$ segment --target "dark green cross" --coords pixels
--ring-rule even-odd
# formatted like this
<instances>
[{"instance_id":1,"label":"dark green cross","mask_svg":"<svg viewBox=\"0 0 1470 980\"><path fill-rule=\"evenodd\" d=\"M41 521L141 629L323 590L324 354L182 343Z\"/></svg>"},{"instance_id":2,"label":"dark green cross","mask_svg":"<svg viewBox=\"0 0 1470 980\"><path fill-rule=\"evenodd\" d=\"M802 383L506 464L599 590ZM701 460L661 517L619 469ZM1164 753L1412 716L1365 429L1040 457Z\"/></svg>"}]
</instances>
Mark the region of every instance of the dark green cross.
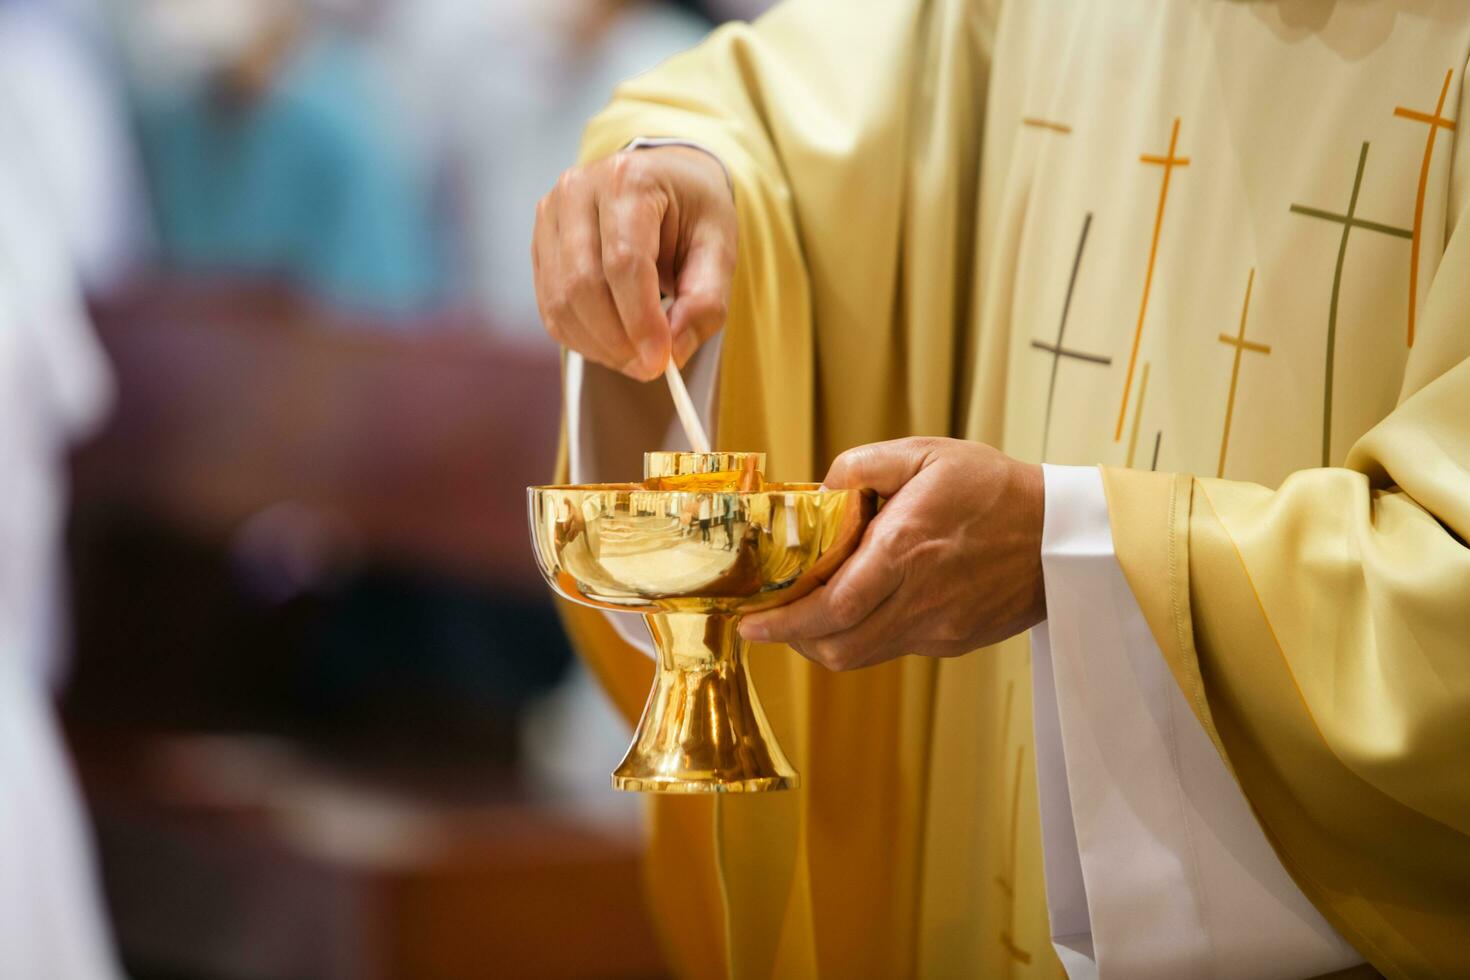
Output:
<instances>
[{"instance_id":1,"label":"dark green cross","mask_svg":"<svg viewBox=\"0 0 1470 980\"><path fill-rule=\"evenodd\" d=\"M1055 390L1061 357L1066 357L1107 366L1111 365L1111 358L1069 349L1063 346L1063 338L1080 266L1093 215L1089 211L1085 217L1067 289L1055 344L1051 344L1038 340L1031 340L1031 347L1053 354L1044 425L1042 460L1046 459Z\"/></svg>"},{"instance_id":2,"label":"dark green cross","mask_svg":"<svg viewBox=\"0 0 1470 980\"><path fill-rule=\"evenodd\" d=\"M1338 214L1298 204L1290 204L1290 212L1341 224L1342 230L1330 301L1326 347L1322 451L1321 466L1326 467L1331 464L1331 436L1336 333L1341 282L1349 238L1352 229L1359 228L1409 240L1414 239L1412 230L1357 218L1356 210L1370 144L1365 141L1362 145L1355 178L1346 214Z\"/></svg>"}]
</instances>

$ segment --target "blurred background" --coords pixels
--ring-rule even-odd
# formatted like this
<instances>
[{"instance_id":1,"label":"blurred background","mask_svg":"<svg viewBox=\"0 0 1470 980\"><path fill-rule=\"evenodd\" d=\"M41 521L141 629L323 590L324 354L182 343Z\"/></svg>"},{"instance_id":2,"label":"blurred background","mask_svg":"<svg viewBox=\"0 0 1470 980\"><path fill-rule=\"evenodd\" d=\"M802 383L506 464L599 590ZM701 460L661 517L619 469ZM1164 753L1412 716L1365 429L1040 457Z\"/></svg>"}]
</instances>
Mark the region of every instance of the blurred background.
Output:
<instances>
[{"instance_id":1,"label":"blurred background","mask_svg":"<svg viewBox=\"0 0 1470 980\"><path fill-rule=\"evenodd\" d=\"M758 14L757 0L0 0L0 81L21 118L0 129L0 155L24 154L58 190L52 215L113 374L111 407L71 461L64 656L49 668L94 828L113 934L130 974L139 978L656 977L665 973L641 893L639 802L607 788L628 732L574 660L527 548L523 488L552 476L560 411L558 352L540 331L528 260L535 201L574 158L581 128L618 82L695 43L719 21Z\"/></svg>"}]
</instances>

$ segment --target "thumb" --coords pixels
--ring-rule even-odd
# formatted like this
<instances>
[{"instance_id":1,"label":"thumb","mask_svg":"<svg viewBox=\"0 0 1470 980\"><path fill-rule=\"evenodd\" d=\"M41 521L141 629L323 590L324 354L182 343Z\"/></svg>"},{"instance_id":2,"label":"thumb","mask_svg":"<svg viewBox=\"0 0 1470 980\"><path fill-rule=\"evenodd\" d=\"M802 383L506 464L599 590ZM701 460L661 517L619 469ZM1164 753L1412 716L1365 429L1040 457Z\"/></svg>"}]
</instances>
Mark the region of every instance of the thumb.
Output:
<instances>
[{"instance_id":1,"label":"thumb","mask_svg":"<svg viewBox=\"0 0 1470 980\"><path fill-rule=\"evenodd\" d=\"M735 247L721 228L713 221L703 223L693 232L689 249L679 270L676 299L669 313L669 321L672 333L672 355L681 368L698 347L720 330L725 323L735 262Z\"/></svg>"},{"instance_id":2,"label":"thumb","mask_svg":"<svg viewBox=\"0 0 1470 980\"><path fill-rule=\"evenodd\" d=\"M939 440L924 438L906 438L861 446L845 451L833 463L822 485L830 489L862 488L875 490L882 497L891 497L929 463L938 447Z\"/></svg>"}]
</instances>

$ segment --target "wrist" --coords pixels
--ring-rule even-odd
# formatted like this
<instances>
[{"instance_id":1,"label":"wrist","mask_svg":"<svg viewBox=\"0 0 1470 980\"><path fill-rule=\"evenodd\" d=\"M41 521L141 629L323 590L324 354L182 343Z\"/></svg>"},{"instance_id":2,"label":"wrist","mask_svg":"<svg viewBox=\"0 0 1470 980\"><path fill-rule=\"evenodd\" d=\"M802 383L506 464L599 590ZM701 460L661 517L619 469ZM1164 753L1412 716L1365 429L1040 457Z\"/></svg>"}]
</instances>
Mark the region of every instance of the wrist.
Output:
<instances>
[{"instance_id":1,"label":"wrist","mask_svg":"<svg viewBox=\"0 0 1470 980\"><path fill-rule=\"evenodd\" d=\"M701 163L710 162L717 166L732 200L734 195L733 179L723 160L707 147L697 142L677 138L655 137L638 137L631 141L624 147L622 152L656 150L693 156Z\"/></svg>"},{"instance_id":2,"label":"wrist","mask_svg":"<svg viewBox=\"0 0 1470 980\"><path fill-rule=\"evenodd\" d=\"M1022 543L1025 553L1031 591L1028 617L1033 625L1046 619L1046 599L1042 553L1045 519L1045 479L1043 467L1038 464L1018 463L1019 496L1021 501L1020 517L1022 530Z\"/></svg>"}]
</instances>

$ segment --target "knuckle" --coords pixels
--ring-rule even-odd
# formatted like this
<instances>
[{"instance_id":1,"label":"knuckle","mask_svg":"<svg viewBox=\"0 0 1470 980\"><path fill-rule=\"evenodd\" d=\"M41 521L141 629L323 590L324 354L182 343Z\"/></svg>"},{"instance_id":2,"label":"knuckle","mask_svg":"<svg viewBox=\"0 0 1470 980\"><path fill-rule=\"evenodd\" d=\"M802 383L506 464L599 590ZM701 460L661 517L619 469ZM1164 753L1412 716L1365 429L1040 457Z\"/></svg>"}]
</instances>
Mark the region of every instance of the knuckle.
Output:
<instances>
[{"instance_id":1,"label":"knuckle","mask_svg":"<svg viewBox=\"0 0 1470 980\"><path fill-rule=\"evenodd\" d=\"M568 291L574 303L584 303L599 297L603 289L603 281L601 275L589 266L583 266L571 274L568 279L567 286Z\"/></svg>"},{"instance_id":2,"label":"knuckle","mask_svg":"<svg viewBox=\"0 0 1470 980\"><path fill-rule=\"evenodd\" d=\"M892 560L900 558L908 552L915 542L917 536L913 528L905 521L888 521L875 524L873 528L873 544Z\"/></svg>"},{"instance_id":3,"label":"knuckle","mask_svg":"<svg viewBox=\"0 0 1470 980\"><path fill-rule=\"evenodd\" d=\"M555 184L553 193L564 195L574 191L580 185L582 178L579 168L571 168L564 171L559 175Z\"/></svg>"},{"instance_id":4,"label":"knuckle","mask_svg":"<svg viewBox=\"0 0 1470 980\"><path fill-rule=\"evenodd\" d=\"M813 658L822 666L831 672L842 672L848 667L842 646L833 640L822 640L811 643Z\"/></svg>"},{"instance_id":5,"label":"knuckle","mask_svg":"<svg viewBox=\"0 0 1470 980\"><path fill-rule=\"evenodd\" d=\"M564 331L566 324L570 321L572 314L571 302L567 294L563 291L556 291L546 298L544 305L548 325L556 329Z\"/></svg>"},{"instance_id":6,"label":"knuckle","mask_svg":"<svg viewBox=\"0 0 1470 980\"><path fill-rule=\"evenodd\" d=\"M860 485L862 481L862 472L860 465L861 456L856 449L848 449L839 454L829 467L824 482L829 486L835 488L854 486Z\"/></svg>"},{"instance_id":7,"label":"knuckle","mask_svg":"<svg viewBox=\"0 0 1470 980\"><path fill-rule=\"evenodd\" d=\"M854 589L839 584L831 587L828 604L829 616L832 625L840 631L851 628L860 622L865 611L862 600Z\"/></svg>"},{"instance_id":8,"label":"knuckle","mask_svg":"<svg viewBox=\"0 0 1470 980\"><path fill-rule=\"evenodd\" d=\"M934 625L931 631L934 641L941 647L947 650L952 650L967 646L970 636L970 630L966 624L950 617L940 617Z\"/></svg>"},{"instance_id":9,"label":"knuckle","mask_svg":"<svg viewBox=\"0 0 1470 980\"><path fill-rule=\"evenodd\" d=\"M640 250L630 242L623 240L617 240L605 244L603 261L605 269L609 275L623 277L631 276L639 266L641 259Z\"/></svg>"},{"instance_id":10,"label":"knuckle","mask_svg":"<svg viewBox=\"0 0 1470 980\"><path fill-rule=\"evenodd\" d=\"M836 662L832 668L835 672L847 672L855 670L862 666L862 661L859 655L859 650L849 642L838 643L833 655Z\"/></svg>"},{"instance_id":11,"label":"knuckle","mask_svg":"<svg viewBox=\"0 0 1470 980\"><path fill-rule=\"evenodd\" d=\"M871 443L851 448L844 453L845 463L851 472L864 475L882 473L886 459L893 447L888 443Z\"/></svg>"},{"instance_id":12,"label":"knuckle","mask_svg":"<svg viewBox=\"0 0 1470 980\"><path fill-rule=\"evenodd\" d=\"M900 440L897 448L906 453L915 456L928 456L943 448L945 443L949 441L943 438L930 436L912 436Z\"/></svg>"},{"instance_id":13,"label":"knuckle","mask_svg":"<svg viewBox=\"0 0 1470 980\"><path fill-rule=\"evenodd\" d=\"M648 154L635 151L630 151L617 154L612 159L610 166L610 175L614 188L618 190L637 190L647 185L649 174Z\"/></svg>"},{"instance_id":14,"label":"knuckle","mask_svg":"<svg viewBox=\"0 0 1470 980\"><path fill-rule=\"evenodd\" d=\"M845 471L850 471L856 468L863 460L867 458L866 447L854 447L843 451L836 457L833 463L833 469L839 468Z\"/></svg>"}]
</instances>

